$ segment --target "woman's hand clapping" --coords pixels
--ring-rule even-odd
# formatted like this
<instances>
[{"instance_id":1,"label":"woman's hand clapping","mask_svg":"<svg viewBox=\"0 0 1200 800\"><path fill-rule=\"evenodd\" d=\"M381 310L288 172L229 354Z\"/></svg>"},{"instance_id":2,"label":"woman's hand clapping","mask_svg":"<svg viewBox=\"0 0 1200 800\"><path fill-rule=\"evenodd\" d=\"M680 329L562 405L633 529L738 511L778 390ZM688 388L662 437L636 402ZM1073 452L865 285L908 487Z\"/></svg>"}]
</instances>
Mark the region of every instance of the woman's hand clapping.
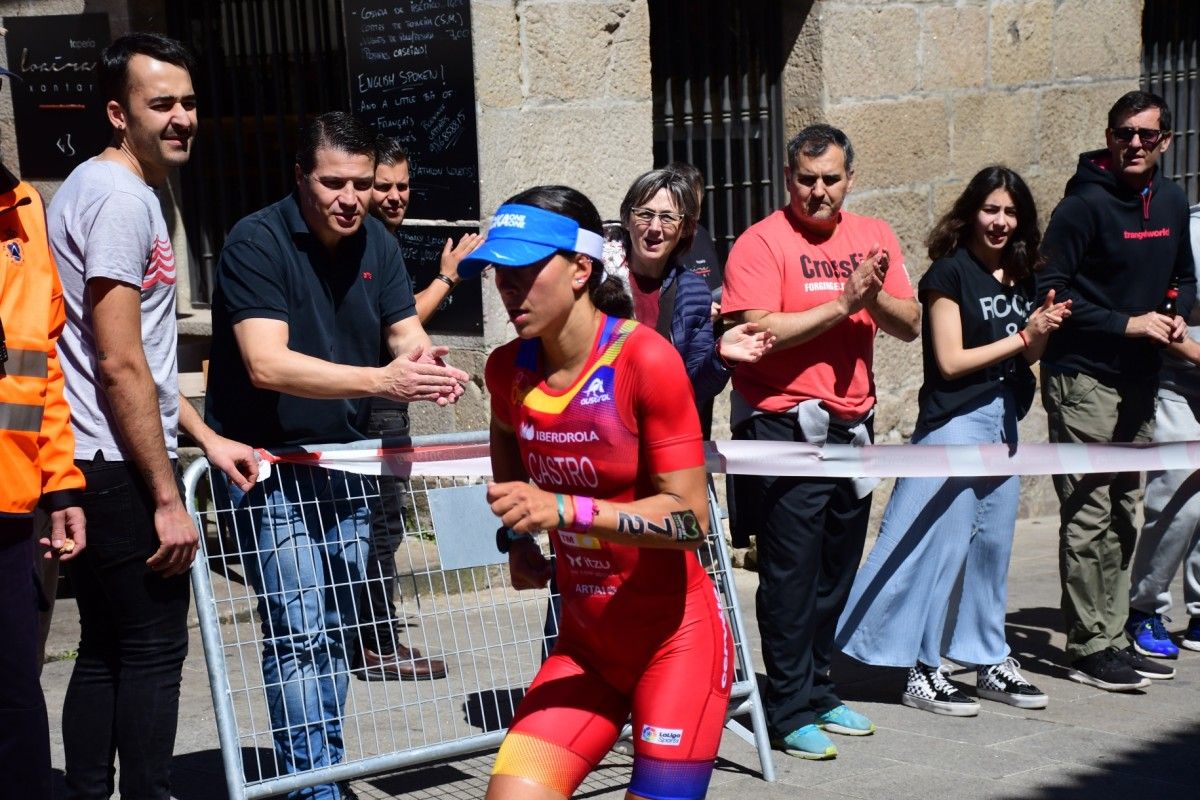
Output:
<instances>
[{"instance_id":1,"label":"woman's hand clapping","mask_svg":"<svg viewBox=\"0 0 1200 800\"><path fill-rule=\"evenodd\" d=\"M1055 303L1055 290L1049 290L1044 303L1031 314L1027 322L1024 332L1031 342L1044 340L1054 331L1061 327L1063 321L1070 317L1071 300Z\"/></svg>"},{"instance_id":2,"label":"woman's hand clapping","mask_svg":"<svg viewBox=\"0 0 1200 800\"><path fill-rule=\"evenodd\" d=\"M747 322L730 328L724 332L718 343L718 354L726 363L751 363L756 362L771 349L777 338L769 329L761 329L757 323Z\"/></svg>"}]
</instances>

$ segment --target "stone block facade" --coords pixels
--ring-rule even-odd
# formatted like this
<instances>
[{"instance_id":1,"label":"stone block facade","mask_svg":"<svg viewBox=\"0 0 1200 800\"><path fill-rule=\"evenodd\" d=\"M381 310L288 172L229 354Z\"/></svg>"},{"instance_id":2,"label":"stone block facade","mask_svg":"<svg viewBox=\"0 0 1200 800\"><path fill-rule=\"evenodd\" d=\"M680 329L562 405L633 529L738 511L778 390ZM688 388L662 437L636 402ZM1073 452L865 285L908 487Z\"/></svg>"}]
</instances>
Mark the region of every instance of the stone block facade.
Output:
<instances>
[{"instance_id":1,"label":"stone block facade","mask_svg":"<svg viewBox=\"0 0 1200 800\"><path fill-rule=\"evenodd\" d=\"M898 233L914 283L926 268L923 238L977 168L998 161L1019 170L1032 186L1044 224L1074 168L1077 152L1102 145L1106 110L1117 96L1139 85L1141 0L797 0L782 4L782 124L786 136L813 121L826 120L846 129L859 154L851 209L887 219ZM634 176L654 165L649 0L472 0L482 206L484 219L507 197L536 183L569 183L589 194L605 217L615 217L621 197ZM478 377L455 409L414 407L415 428L423 433L484 428L488 414L481 376L486 354L512 334L494 289L486 287L484 336L448 338L456 362ZM876 426L880 441L901 442L911 435L920 380L920 346L880 338L876 361L880 401ZM160 25L166 0L0 0L0 16L107 10L115 32ZM0 152L10 164L16 159L7 97L0 100ZM1044 418L1036 407L1021 430L1028 440L1044 439ZM1027 512L1045 511L1046 486L1034 482L1027 497ZM726 396L717 403L714 436L728 436Z\"/></svg>"},{"instance_id":2,"label":"stone block facade","mask_svg":"<svg viewBox=\"0 0 1200 800\"><path fill-rule=\"evenodd\" d=\"M509 196L537 184L566 183L580 190L593 200L604 218L615 217L623 193L635 177L653 165L649 14L646 0L474 0L471 4L475 59L482 207L485 218ZM481 380L487 352L513 335L495 289L485 286L484 338L441 338L456 351L453 359L476 378L464 396L451 410L413 406L414 430L425 432L486 429L489 411Z\"/></svg>"},{"instance_id":3,"label":"stone block facade","mask_svg":"<svg viewBox=\"0 0 1200 800\"><path fill-rule=\"evenodd\" d=\"M785 29L789 47L784 89L786 135L816 118L842 127L853 140L857 155L855 185L847 204L853 210L888 219L900 237L911 279L918 280L928 263L922 239L979 167L1001 162L1020 172L1032 186L1043 225L1057 201L1081 151L1102 147L1107 109L1117 97L1139 85L1141 3L1136 0L937 0L882 3L869 0L819 0L795 5ZM880 442L906 441L915 423L921 368L920 346L879 337L875 359L879 399L876 430ZM1047 479L1026 480L1022 513L1046 513L1057 507ZM1026 440L1045 440L1045 416L1037 404L1020 429ZM817 93L799 76L815 60L823 71L822 89Z\"/></svg>"}]
</instances>

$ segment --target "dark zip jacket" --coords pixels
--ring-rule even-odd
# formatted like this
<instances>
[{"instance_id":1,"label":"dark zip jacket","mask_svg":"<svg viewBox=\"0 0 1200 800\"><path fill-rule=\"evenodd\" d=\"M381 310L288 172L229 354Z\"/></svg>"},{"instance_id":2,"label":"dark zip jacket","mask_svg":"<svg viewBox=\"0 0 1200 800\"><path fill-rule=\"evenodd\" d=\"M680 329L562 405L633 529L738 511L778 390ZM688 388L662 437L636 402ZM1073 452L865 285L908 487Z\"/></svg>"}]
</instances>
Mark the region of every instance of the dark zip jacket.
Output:
<instances>
[{"instance_id":1,"label":"dark zip jacket","mask_svg":"<svg viewBox=\"0 0 1200 800\"><path fill-rule=\"evenodd\" d=\"M1158 375L1163 347L1151 339L1125 337L1127 320L1158 308L1173 278L1179 283L1178 313L1187 320L1196 298L1196 280L1188 234L1189 211L1185 193L1156 170L1148 187L1140 193L1123 185L1109 168L1110 154L1104 150L1081 153L1076 173L1067 183L1065 196L1053 212L1040 249L1046 263L1035 276L1039 305L1052 288L1058 301L1072 299L1071 317L1050 338L1042 360L1043 368L1062 372L1083 373L1101 379L1147 379Z\"/></svg>"}]
</instances>

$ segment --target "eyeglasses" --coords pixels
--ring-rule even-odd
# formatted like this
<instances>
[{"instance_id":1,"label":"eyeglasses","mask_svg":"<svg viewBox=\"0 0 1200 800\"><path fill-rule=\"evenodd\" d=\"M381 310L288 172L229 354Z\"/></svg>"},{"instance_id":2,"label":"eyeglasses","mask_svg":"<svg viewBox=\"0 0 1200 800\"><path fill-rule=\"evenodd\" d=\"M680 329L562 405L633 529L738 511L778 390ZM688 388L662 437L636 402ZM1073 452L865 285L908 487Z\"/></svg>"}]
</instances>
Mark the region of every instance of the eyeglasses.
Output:
<instances>
[{"instance_id":1,"label":"eyeglasses","mask_svg":"<svg viewBox=\"0 0 1200 800\"><path fill-rule=\"evenodd\" d=\"M1158 129L1123 127L1112 129L1112 134L1115 139L1120 142L1126 144L1130 143L1136 134L1143 145L1149 148L1154 148L1159 142L1170 131L1165 131Z\"/></svg>"},{"instance_id":2,"label":"eyeglasses","mask_svg":"<svg viewBox=\"0 0 1200 800\"><path fill-rule=\"evenodd\" d=\"M684 219L684 215L674 212L663 211L659 212L647 208L633 207L630 214L641 227L648 227L657 218L664 229L673 229L678 227Z\"/></svg>"}]
</instances>

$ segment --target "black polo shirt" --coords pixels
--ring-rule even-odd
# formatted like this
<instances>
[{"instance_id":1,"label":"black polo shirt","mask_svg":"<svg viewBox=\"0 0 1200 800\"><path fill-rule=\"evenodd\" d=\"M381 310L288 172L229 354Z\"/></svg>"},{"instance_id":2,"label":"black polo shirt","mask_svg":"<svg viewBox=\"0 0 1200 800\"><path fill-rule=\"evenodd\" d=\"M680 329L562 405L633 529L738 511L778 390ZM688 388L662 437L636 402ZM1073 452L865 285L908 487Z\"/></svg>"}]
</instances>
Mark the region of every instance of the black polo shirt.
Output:
<instances>
[{"instance_id":1,"label":"black polo shirt","mask_svg":"<svg viewBox=\"0 0 1200 800\"><path fill-rule=\"evenodd\" d=\"M218 263L212 308L213 334L206 402L206 421L217 433L255 446L273 447L286 445L347 442L365 439L369 398L332 400L308 399L256 388L250 382L232 328L243 320L257 317L287 322L289 349L336 364L370 367L379 366L381 330L415 313L414 292L396 240L379 221L369 216L357 233L342 240L332 255L310 231L300 212L296 193L241 220L229 234Z\"/></svg>"}]
</instances>

